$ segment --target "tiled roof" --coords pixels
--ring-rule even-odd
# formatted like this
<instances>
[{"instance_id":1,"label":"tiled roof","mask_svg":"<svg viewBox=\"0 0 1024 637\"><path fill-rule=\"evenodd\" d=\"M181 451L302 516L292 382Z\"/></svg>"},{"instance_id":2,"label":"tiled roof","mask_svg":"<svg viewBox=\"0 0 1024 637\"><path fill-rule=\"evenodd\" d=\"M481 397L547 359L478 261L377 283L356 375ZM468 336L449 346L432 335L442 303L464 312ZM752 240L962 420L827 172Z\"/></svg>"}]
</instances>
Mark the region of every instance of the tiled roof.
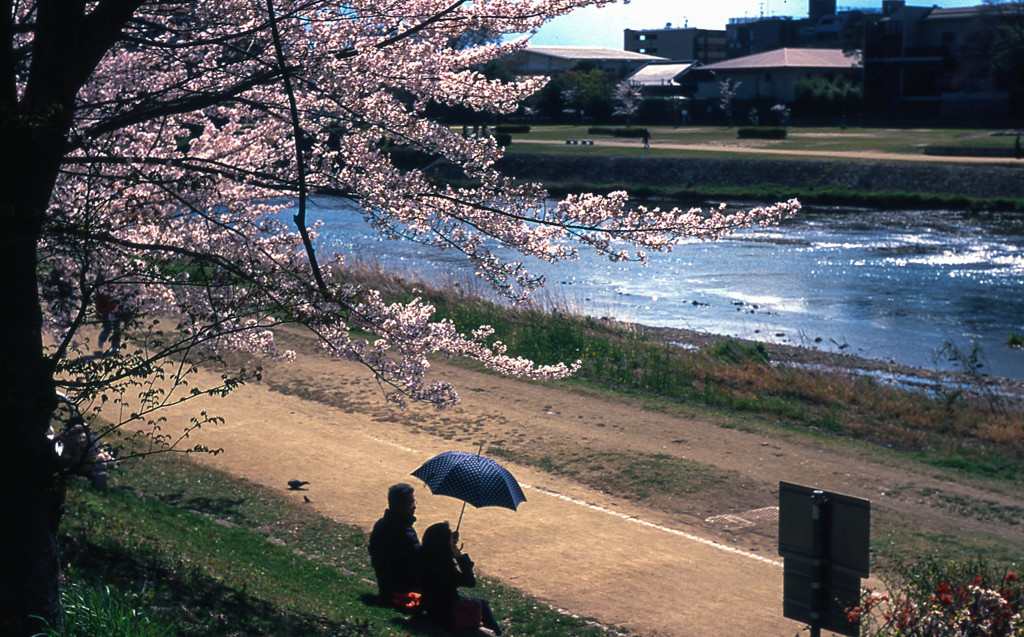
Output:
<instances>
[{"instance_id":1,"label":"tiled roof","mask_svg":"<svg viewBox=\"0 0 1024 637\"><path fill-rule=\"evenodd\" d=\"M723 61L701 67L707 70L728 70L800 68L843 69L856 66L860 60L860 53L848 57L842 49L819 49L783 48L775 50Z\"/></svg>"},{"instance_id":2,"label":"tiled roof","mask_svg":"<svg viewBox=\"0 0 1024 637\"><path fill-rule=\"evenodd\" d=\"M525 50L529 53L537 53L558 58L577 60L591 59L596 60L624 60L647 61L661 60L665 58L605 47L557 46L531 46Z\"/></svg>"},{"instance_id":3,"label":"tiled roof","mask_svg":"<svg viewBox=\"0 0 1024 637\"><path fill-rule=\"evenodd\" d=\"M654 63L648 64L639 69L628 78L629 81L638 83L645 86L658 86L670 84L674 78L694 65L690 62L684 63L676 63L664 64Z\"/></svg>"}]
</instances>

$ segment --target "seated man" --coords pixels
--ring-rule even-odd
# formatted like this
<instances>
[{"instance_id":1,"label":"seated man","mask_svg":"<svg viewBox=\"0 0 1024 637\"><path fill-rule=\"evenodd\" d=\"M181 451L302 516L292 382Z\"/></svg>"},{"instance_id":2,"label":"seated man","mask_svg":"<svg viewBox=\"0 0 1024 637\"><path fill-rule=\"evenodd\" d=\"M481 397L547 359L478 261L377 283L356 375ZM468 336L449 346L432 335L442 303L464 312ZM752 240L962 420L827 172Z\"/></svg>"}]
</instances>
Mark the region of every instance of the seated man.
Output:
<instances>
[{"instance_id":1,"label":"seated man","mask_svg":"<svg viewBox=\"0 0 1024 637\"><path fill-rule=\"evenodd\" d=\"M417 573L417 556L420 546L419 538L413 527L416 505L413 486L399 482L388 489L388 508L374 526L371 532L368 547L378 584L379 595L383 603L405 610L414 610L418 606L419 588Z\"/></svg>"}]
</instances>

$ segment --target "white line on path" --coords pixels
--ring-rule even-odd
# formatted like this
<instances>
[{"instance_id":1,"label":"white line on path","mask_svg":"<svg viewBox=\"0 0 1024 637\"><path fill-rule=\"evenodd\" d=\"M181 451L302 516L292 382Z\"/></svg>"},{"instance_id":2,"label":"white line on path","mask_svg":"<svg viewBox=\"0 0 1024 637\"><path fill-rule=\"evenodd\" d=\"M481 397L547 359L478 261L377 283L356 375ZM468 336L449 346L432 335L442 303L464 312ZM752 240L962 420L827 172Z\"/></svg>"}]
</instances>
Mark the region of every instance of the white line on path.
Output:
<instances>
[{"instance_id":1,"label":"white line on path","mask_svg":"<svg viewBox=\"0 0 1024 637\"><path fill-rule=\"evenodd\" d=\"M571 497L555 492L521 483L521 487L580 506L634 523L671 534L727 552L745 557L782 568L784 563L754 553L725 545L718 542L682 531L650 522ZM396 443L378 438L364 433L363 436L379 443L387 445L412 453L419 454L423 452L400 445Z\"/></svg>"}]
</instances>

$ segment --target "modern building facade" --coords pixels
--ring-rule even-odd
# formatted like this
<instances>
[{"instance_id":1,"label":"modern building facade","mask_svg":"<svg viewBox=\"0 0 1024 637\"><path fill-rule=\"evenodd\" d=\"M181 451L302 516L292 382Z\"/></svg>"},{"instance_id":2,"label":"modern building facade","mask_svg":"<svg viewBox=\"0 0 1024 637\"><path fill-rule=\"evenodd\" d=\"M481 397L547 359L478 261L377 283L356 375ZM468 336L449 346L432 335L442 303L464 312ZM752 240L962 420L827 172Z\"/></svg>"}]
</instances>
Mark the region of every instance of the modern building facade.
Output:
<instances>
[{"instance_id":1,"label":"modern building facade","mask_svg":"<svg viewBox=\"0 0 1024 637\"><path fill-rule=\"evenodd\" d=\"M998 90L990 68L991 46L996 29L1005 12L1020 8L997 4L948 9L906 6L902 0L884 0L883 17L867 25L864 44L864 83L865 101L872 115L901 118L952 118L975 120L1009 117L1010 112L1010 94L1005 90Z\"/></svg>"},{"instance_id":2,"label":"modern building facade","mask_svg":"<svg viewBox=\"0 0 1024 637\"><path fill-rule=\"evenodd\" d=\"M657 56L673 60L694 60L704 64L712 63L726 59L726 32L722 30L713 30L684 27L675 29L668 23L665 28L640 30L624 29L624 50L637 53Z\"/></svg>"}]
</instances>

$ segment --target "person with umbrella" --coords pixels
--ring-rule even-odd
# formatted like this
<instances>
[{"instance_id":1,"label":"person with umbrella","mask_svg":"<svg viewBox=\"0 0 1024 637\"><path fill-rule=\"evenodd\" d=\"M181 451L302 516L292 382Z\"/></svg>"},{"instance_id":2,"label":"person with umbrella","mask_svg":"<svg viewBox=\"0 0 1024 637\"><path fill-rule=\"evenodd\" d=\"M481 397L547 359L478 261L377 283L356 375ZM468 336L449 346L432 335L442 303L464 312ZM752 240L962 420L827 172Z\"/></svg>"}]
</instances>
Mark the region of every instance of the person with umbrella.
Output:
<instances>
[{"instance_id":1,"label":"person with umbrella","mask_svg":"<svg viewBox=\"0 0 1024 637\"><path fill-rule=\"evenodd\" d=\"M457 630L478 628L481 624L499 637L502 633L501 626L496 620L486 599L461 595L457 589L461 587L473 588L476 583L472 562L468 554L463 553L458 543L459 534L452 531L448 522L441 522L428 527L424 534L419 556L422 597L421 601L428 620L444 627Z\"/></svg>"},{"instance_id":2,"label":"person with umbrella","mask_svg":"<svg viewBox=\"0 0 1024 637\"><path fill-rule=\"evenodd\" d=\"M420 544L418 536L414 528L416 504L413 487L406 483L398 483L389 488L387 498L389 507L375 524L370 535L368 548L371 558L371 564L375 572L381 601L385 604L403 610L415 610L418 605L419 591L417 560Z\"/></svg>"}]
</instances>

